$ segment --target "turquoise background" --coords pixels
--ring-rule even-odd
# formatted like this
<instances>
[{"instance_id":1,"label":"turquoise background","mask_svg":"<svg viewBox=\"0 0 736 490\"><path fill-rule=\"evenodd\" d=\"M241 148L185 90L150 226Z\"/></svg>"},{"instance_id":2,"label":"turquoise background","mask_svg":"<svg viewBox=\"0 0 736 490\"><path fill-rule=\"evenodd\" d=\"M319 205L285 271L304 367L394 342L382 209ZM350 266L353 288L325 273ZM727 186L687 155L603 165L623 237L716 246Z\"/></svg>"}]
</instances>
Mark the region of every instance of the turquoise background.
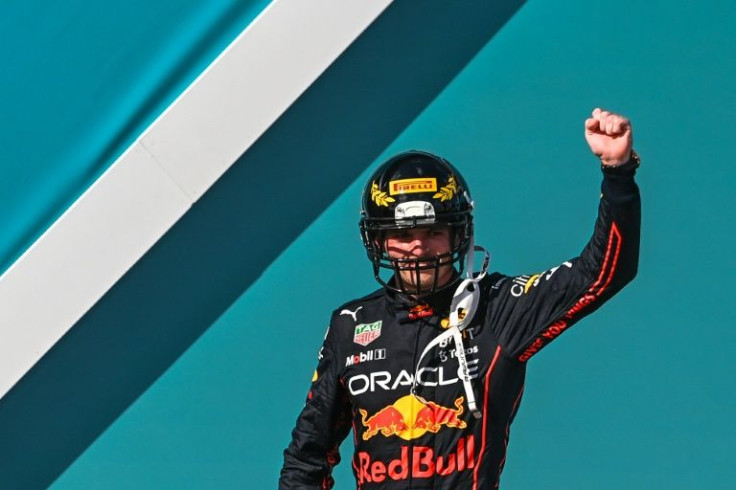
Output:
<instances>
[{"instance_id":1,"label":"turquoise background","mask_svg":"<svg viewBox=\"0 0 736 490\"><path fill-rule=\"evenodd\" d=\"M321 212L199 338L76 458L51 488L273 488L290 431L304 400L330 311L339 304L376 288L357 233L360 190L368 172L387 156L408 148L423 148L446 156L463 171L476 199L477 241L493 251L493 268L511 274L537 272L577 254L591 233L598 198L599 170L582 137L583 120L596 105L621 112L633 119L636 147L644 159L638 178L643 197L642 255L639 276L623 293L531 360L525 396L512 433L502 489L730 488L733 481L736 403L731 378L736 364L731 356L736 336L730 300L734 267L730 210L736 151L733 147L736 68L736 10L731 2L624 2L612 3L528 1L433 101ZM336 470L337 488L354 488L349 462L351 436L341 450L345 461ZM290 219L288 214L270 230L254 230L253 239L268 242ZM294 198L294 207L320 193L320 187L310 187ZM249 222L248 214L222 215L222 222ZM114 394L126 380L112 378L105 389ZM447 29L462 30L464 26L448 24ZM202 290L219 286L203 282Z\"/></svg>"},{"instance_id":2,"label":"turquoise background","mask_svg":"<svg viewBox=\"0 0 736 490\"><path fill-rule=\"evenodd\" d=\"M0 193L4 204L0 209L0 275L75 200L90 186L139 135L270 2L266 0L159 0L153 1L133 0L111 4L84 0L58 2L8 0L0 6L0 56L4 67L0 83L0 104L3 116L0 122Z\"/></svg>"}]
</instances>

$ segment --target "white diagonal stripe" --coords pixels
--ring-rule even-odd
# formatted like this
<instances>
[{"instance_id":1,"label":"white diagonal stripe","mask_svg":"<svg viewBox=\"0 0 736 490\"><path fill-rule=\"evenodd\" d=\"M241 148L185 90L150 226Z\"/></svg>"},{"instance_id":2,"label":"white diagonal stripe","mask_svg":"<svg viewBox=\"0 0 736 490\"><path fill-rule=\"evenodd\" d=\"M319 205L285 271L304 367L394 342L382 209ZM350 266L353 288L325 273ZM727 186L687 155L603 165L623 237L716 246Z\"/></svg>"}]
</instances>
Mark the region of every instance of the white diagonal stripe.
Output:
<instances>
[{"instance_id":1,"label":"white diagonal stripe","mask_svg":"<svg viewBox=\"0 0 736 490\"><path fill-rule=\"evenodd\" d=\"M0 278L0 397L4 395L185 212L296 99L392 1L353 2L342 0L275 0L147 130Z\"/></svg>"}]
</instances>

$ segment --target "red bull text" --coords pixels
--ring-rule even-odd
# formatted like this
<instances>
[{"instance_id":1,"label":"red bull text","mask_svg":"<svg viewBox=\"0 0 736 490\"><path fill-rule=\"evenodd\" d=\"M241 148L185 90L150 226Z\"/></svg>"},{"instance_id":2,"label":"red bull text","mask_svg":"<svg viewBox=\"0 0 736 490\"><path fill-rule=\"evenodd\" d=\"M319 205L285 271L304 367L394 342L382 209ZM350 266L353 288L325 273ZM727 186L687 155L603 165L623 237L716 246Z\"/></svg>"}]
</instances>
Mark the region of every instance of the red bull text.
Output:
<instances>
[{"instance_id":1,"label":"red bull text","mask_svg":"<svg viewBox=\"0 0 736 490\"><path fill-rule=\"evenodd\" d=\"M385 462L372 459L368 452L360 451L356 456L357 460L356 475L359 485L366 483L381 483L387 479L396 481L407 480L410 474L412 478L429 478L435 475L446 476L456 472L460 472L474 469L476 464L474 457L475 446L473 434L460 439L455 448L450 454L437 456L433 448L424 446L402 446L398 458ZM411 466L409 456L410 449L412 451Z\"/></svg>"}]
</instances>

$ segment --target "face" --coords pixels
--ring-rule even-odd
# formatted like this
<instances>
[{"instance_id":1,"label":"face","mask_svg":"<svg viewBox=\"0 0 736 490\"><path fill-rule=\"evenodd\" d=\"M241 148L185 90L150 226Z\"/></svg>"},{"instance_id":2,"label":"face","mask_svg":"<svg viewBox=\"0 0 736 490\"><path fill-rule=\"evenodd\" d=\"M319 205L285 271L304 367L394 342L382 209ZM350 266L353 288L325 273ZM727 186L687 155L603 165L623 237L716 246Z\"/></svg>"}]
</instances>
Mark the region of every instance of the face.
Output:
<instances>
[{"instance_id":1,"label":"face","mask_svg":"<svg viewBox=\"0 0 736 490\"><path fill-rule=\"evenodd\" d=\"M440 227L407 229L389 232L385 238L384 247L390 257L396 259L420 259L419 266L432 266L436 257L440 255L449 253L451 249L451 230L445 226ZM445 265L441 265L437 271L433 267L419 271L417 278L417 271L413 269L411 264L406 264L406 269L399 272L405 288L409 291L417 291L419 285L422 289L431 288L437 275L437 287L443 286L452 279L453 269L450 257L444 259ZM427 262L421 262L425 257Z\"/></svg>"}]
</instances>

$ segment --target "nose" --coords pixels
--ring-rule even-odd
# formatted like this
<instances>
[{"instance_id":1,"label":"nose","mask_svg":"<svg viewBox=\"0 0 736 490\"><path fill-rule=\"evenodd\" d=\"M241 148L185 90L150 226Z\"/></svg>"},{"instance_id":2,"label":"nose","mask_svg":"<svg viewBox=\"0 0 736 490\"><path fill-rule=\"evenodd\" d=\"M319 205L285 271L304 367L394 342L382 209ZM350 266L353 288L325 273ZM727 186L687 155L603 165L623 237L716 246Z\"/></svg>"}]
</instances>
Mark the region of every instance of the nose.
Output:
<instances>
[{"instance_id":1,"label":"nose","mask_svg":"<svg viewBox=\"0 0 736 490\"><path fill-rule=\"evenodd\" d=\"M429 248L424 237L418 233L415 233L412 237L409 243L410 249L413 255L419 257L423 257L429 255Z\"/></svg>"}]
</instances>

